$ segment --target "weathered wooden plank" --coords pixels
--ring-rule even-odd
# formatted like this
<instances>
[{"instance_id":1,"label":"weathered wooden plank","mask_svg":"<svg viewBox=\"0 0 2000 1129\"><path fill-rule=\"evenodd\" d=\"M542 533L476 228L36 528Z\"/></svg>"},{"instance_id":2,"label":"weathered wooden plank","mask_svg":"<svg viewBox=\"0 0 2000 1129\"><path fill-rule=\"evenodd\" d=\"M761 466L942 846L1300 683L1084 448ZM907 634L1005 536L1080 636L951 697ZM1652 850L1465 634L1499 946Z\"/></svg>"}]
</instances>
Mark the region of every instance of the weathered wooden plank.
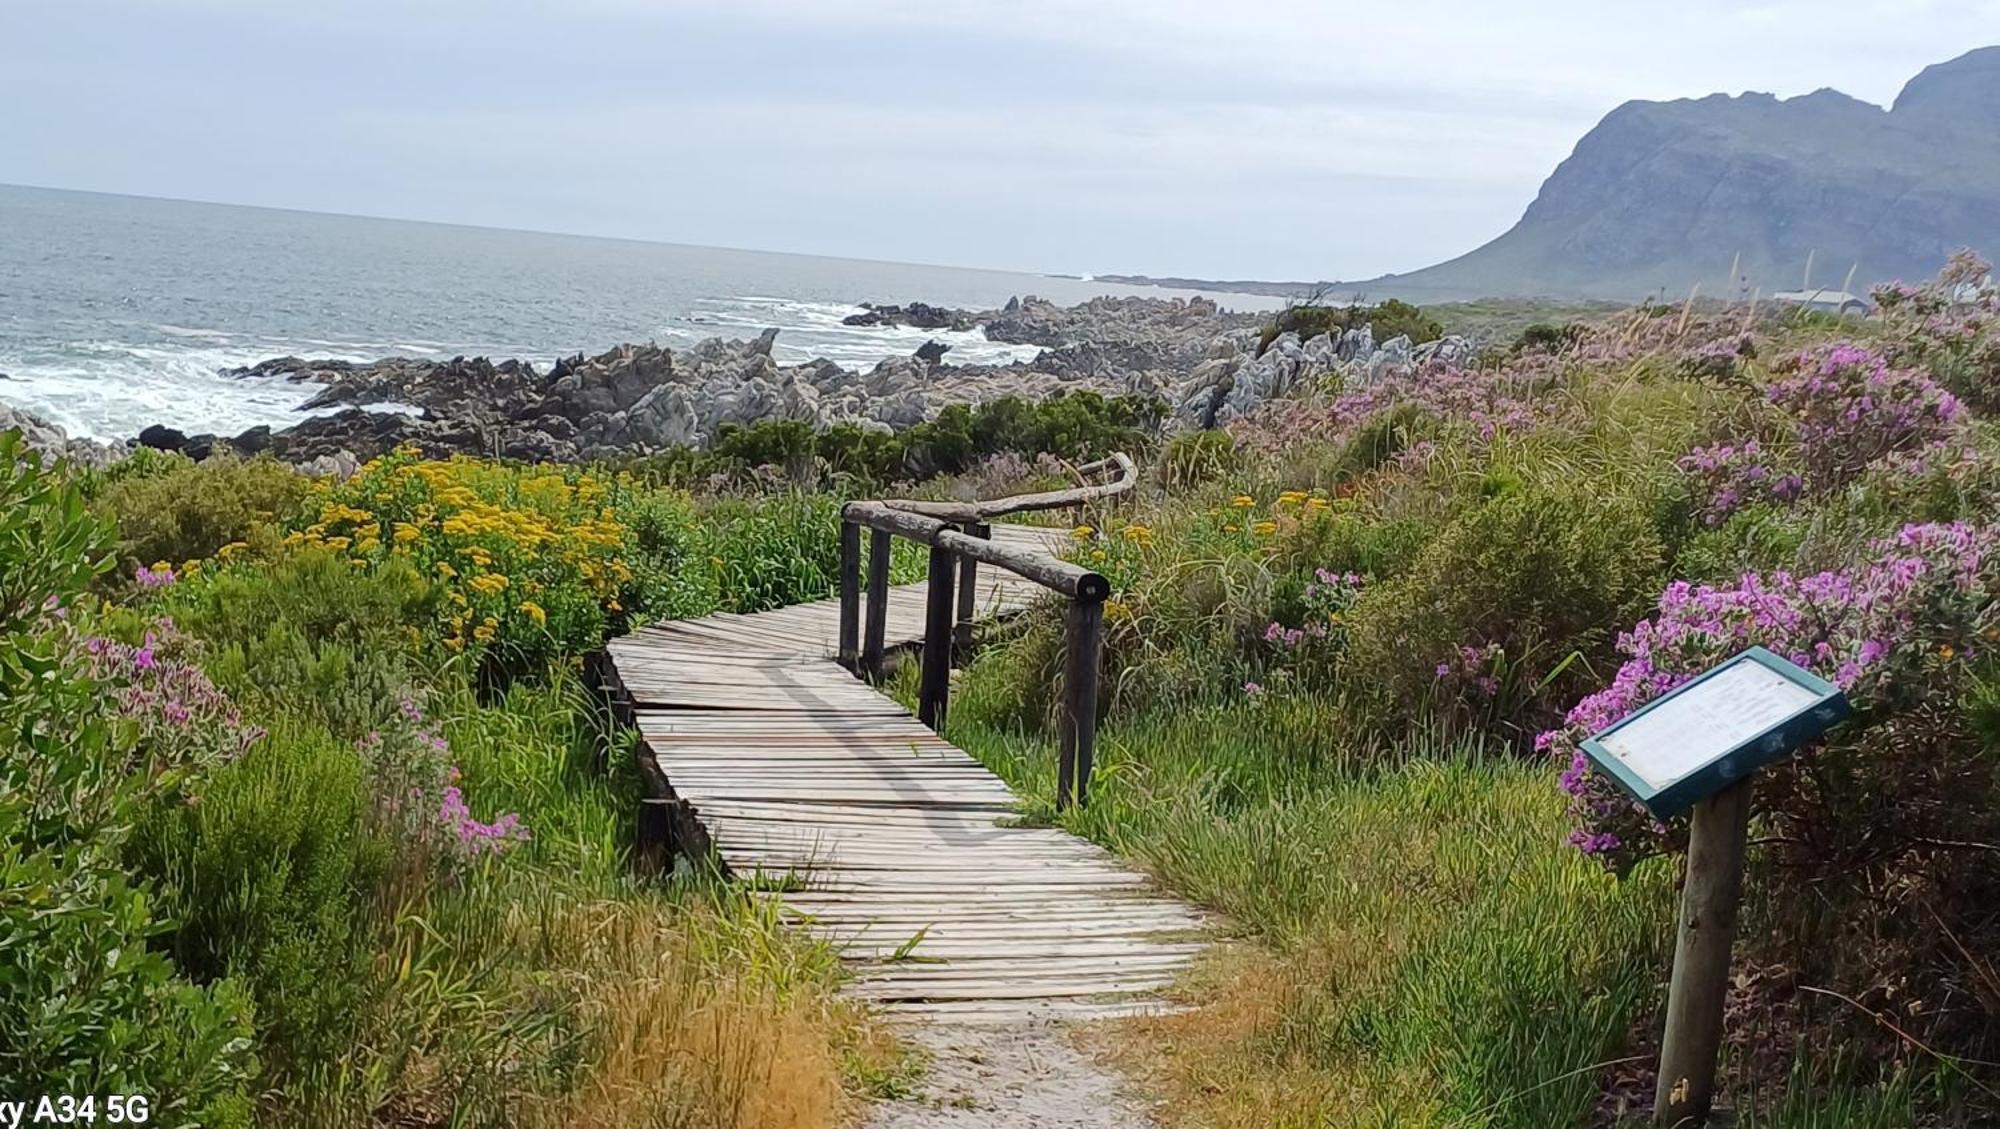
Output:
<instances>
[{"instance_id":1,"label":"weathered wooden plank","mask_svg":"<svg viewBox=\"0 0 2000 1129\"><path fill-rule=\"evenodd\" d=\"M1167 974L1128 974L1066 980L1047 978L1013 981L999 976L990 981L953 981L900 983L895 981L861 981L846 986L849 993L866 1000L1018 1000L1072 997L1099 997L1150 991L1170 986L1177 977Z\"/></svg>"},{"instance_id":2,"label":"weathered wooden plank","mask_svg":"<svg viewBox=\"0 0 2000 1129\"><path fill-rule=\"evenodd\" d=\"M701 824L732 873L776 880L757 896L777 902L785 916L833 942L858 976L851 992L893 1011L948 1016L955 1022L1011 1021L1030 1015L1093 1018L1139 1011L1132 996L1167 985L1203 950L1205 921L1180 903L1150 894L1146 881L1102 849L1050 828L1009 826L1017 799L1004 783L887 698L855 681L830 659L843 650L855 666L921 641L933 624L949 627L941 605L927 608L928 584L885 589L871 561L864 623L842 630L840 600L829 599L752 615L722 614L644 628L607 646L612 676L632 702L646 755ZM950 612L992 616L1024 608L1049 595L1038 585L997 567L974 569ZM1067 532L1000 525L985 544L967 548L960 533L941 529L929 542L987 562L1023 554L1046 563ZM1070 581L1087 574L1071 566L1032 564L1031 569ZM853 557L844 551L842 582L854 607ZM932 669L933 705L943 702L942 674Z\"/></svg>"}]
</instances>

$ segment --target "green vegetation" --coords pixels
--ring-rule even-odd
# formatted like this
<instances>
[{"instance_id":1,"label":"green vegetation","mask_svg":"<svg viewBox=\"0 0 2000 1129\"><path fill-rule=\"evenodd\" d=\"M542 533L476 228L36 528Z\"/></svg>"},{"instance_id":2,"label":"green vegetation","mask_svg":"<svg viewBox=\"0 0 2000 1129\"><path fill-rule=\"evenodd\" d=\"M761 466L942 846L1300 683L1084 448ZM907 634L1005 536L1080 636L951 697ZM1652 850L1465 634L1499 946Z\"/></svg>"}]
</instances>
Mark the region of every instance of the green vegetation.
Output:
<instances>
[{"instance_id":1,"label":"green vegetation","mask_svg":"<svg viewBox=\"0 0 2000 1129\"><path fill-rule=\"evenodd\" d=\"M626 832L636 788L622 744L577 678L577 660L614 622L799 601L827 591L834 501L826 496L723 501L575 471L390 456L344 483L311 482L274 463L157 459L69 484L1 438L0 715L12 737L0 774L0 1064L9 1092L137 1092L153 1095L155 1118L169 1124L816 1125L832 1123L873 1080L890 1076L896 1052L856 1008L831 996L838 972L831 954L781 930L769 909L704 881L648 888L625 877ZM158 553L187 563L112 567Z\"/></svg>"},{"instance_id":2,"label":"green vegetation","mask_svg":"<svg viewBox=\"0 0 2000 1129\"><path fill-rule=\"evenodd\" d=\"M933 419L898 431L874 430L847 423L819 431L797 420L766 420L747 426L725 423L707 447L686 447L631 462L627 468L646 480L689 486L717 477L739 477L762 468L778 468L795 483L842 482L862 491L878 491L893 483L966 473L994 455L1049 456L1083 462L1115 450L1147 450L1166 409L1158 400L1131 394L1108 398L1091 391L1060 393L1037 403L1009 395L973 406L949 405Z\"/></svg>"},{"instance_id":3,"label":"green vegetation","mask_svg":"<svg viewBox=\"0 0 2000 1129\"><path fill-rule=\"evenodd\" d=\"M1053 616L1032 617L972 662L951 709L951 734L1032 798L1034 812L1143 862L1171 888L1226 912L1251 940L1184 985L1191 1012L1145 1024L1125 1057L1166 1093L1176 1125L1544 1125L1640 1123L1649 1111L1672 928L1678 827L1649 828L1572 754L1576 739L1752 641L1774 648L1846 686L1861 717L1819 748L1760 777L1755 851L1724 1065L1725 1099L1746 1126L1972 1124L1994 1116L2000 1001L1990 990L1998 887L1993 640L1999 639L2000 429L1939 385L1981 381L1995 295L1968 303L1961 293L1861 327L1653 310L1541 335L1468 371L1439 370L1281 404L1216 439L1175 439L1150 493L1084 517L1073 555L1108 574L1106 708L1091 807L1055 816L1052 721L1063 636ZM1950 338L1949 365L1933 377L1934 333Z\"/></svg>"},{"instance_id":4,"label":"green vegetation","mask_svg":"<svg viewBox=\"0 0 2000 1129\"><path fill-rule=\"evenodd\" d=\"M1398 299L1390 299L1371 305L1356 303L1341 307L1323 305L1309 299L1285 308L1264 331L1257 346L1260 355L1276 338L1287 332L1296 334L1303 340L1329 333L1338 334L1365 326L1370 326L1375 341L1379 343L1400 336L1407 336L1414 345L1438 340L1446 332L1443 324L1420 308Z\"/></svg>"},{"instance_id":5,"label":"green vegetation","mask_svg":"<svg viewBox=\"0 0 2000 1129\"><path fill-rule=\"evenodd\" d=\"M957 684L949 733L1028 796L1026 815L1098 840L1229 919L1239 936L1180 987L1186 1011L1113 1029L1119 1055L1187 1126L1636 1125L1649 1107L1682 827L1644 821L1575 755L1578 739L1748 643L1768 645L1843 685L1858 717L1815 750L1763 773L1723 1083L1737 1125L1980 1125L2000 1115L2000 997L1989 953L2000 948L2000 663L2000 427L1993 420L2000 299L1961 264L1940 285L1900 292L1859 325L1721 309L1640 310L1580 326L1552 316L1470 368L1430 367L1351 389L1335 380L1220 431L1167 438L1140 490L1079 516L1072 555L1111 577L1100 759L1088 809L1054 812L1053 719L1063 632L1049 609L994 629ZM1078 396L960 411L896 436L775 423L725 433L712 448L600 469L387 455L345 481L312 481L271 462L148 457L90 474L51 469L0 436L0 1079L8 1092L143 1090L171 1124L824 1126L905 1076L900 1050L838 987L833 954L781 928L766 904L698 875L641 885L625 873L635 783L624 741L580 682L581 659L606 636L650 619L780 607L831 591L841 493L905 485L934 496L1003 495L1153 432L1155 404Z\"/></svg>"}]
</instances>

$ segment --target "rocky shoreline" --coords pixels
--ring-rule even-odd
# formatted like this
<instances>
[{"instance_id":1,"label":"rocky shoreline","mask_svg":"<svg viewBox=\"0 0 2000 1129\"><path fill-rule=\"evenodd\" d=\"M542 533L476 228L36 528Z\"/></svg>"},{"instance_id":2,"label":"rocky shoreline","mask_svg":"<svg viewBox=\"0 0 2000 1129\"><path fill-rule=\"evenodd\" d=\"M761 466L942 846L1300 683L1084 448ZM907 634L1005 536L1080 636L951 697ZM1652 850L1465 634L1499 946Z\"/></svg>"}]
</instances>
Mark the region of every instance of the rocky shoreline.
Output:
<instances>
[{"instance_id":1,"label":"rocky shoreline","mask_svg":"<svg viewBox=\"0 0 2000 1129\"><path fill-rule=\"evenodd\" d=\"M1287 332L1260 346L1268 315L1227 313L1205 299L1100 298L1067 308L1030 296L993 311L973 312L925 305L867 306L855 317L925 328L980 328L990 340L1042 347L1035 359L1007 364L949 364L938 341L860 372L821 359L787 366L773 357L776 328L750 340L711 339L684 349L626 343L593 357L567 357L543 372L527 361L461 357L442 362L398 357L368 363L283 357L228 372L234 376L314 382L322 386L305 407L340 409L280 430L260 426L234 436L191 435L160 425L143 430L136 442L201 458L224 446L243 454L268 454L319 472L339 473L397 446L410 445L432 456L466 453L539 461L587 461L707 442L723 425L794 419L820 429L845 424L880 430L902 429L934 417L948 405L981 403L1009 395L1034 400L1069 391L1144 395L1168 403L1175 427L1216 427L1322 373L1343 369L1354 383L1431 360L1462 361L1472 350L1460 337L1413 347L1405 337L1377 343L1367 327L1305 339ZM36 420L34 443L51 451L101 462L114 448L70 441L51 425Z\"/></svg>"}]
</instances>

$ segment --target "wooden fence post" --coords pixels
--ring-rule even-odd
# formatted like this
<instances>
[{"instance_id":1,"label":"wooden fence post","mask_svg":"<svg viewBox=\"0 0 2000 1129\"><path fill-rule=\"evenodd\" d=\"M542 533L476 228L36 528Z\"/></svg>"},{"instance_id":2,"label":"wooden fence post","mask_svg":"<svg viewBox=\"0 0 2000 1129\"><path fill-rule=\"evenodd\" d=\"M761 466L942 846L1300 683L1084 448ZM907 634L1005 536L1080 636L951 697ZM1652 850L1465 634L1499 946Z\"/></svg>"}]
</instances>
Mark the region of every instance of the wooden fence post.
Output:
<instances>
[{"instance_id":1,"label":"wooden fence post","mask_svg":"<svg viewBox=\"0 0 2000 1129\"><path fill-rule=\"evenodd\" d=\"M919 720L934 731L942 731L947 711L955 613L954 584L957 563L951 551L934 546L930 548L925 633L922 651L921 679L919 694Z\"/></svg>"},{"instance_id":2,"label":"wooden fence post","mask_svg":"<svg viewBox=\"0 0 2000 1129\"><path fill-rule=\"evenodd\" d=\"M961 654L969 650L973 639L975 618L977 614L977 560L970 556L963 556L959 566L957 601L957 624L954 634L954 645ZM972 523L962 527L965 534L983 539L991 539L991 527L984 523Z\"/></svg>"},{"instance_id":3,"label":"wooden fence post","mask_svg":"<svg viewBox=\"0 0 2000 1129\"><path fill-rule=\"evenodd\" d=\"M1095 748L1099 670L1101 662L1103 604L1101 599L1073 598L1066 612L1067 639L1059 754L1057 807L1060 811L1073 803L1081 807L1088 803L1088 788Z\"/></svg>"},{"instance_id":4,"label":"wooden fence post","mask_svg":"<svg viewBox=\"0 0 2000 1129\"><path fill-rule=\"evenodd\" d=\"M888 598L892 535L884 530L871 529L868 566L866 623L861 658L862 669L870 679L878 679L882 676Z\"/></svg>"},{"instance_id":5,"label":"wooden fence post","mask_svg":"<svg viewBox=\"0 0 2000 1129\"><path fill-rule=\"evenodd\" d=\"M1718 1053L1724 1032L1724 1012L1730 973L1730 954L1738 916L1752 792L1751 778L1747 777L1700 801L1693 811L1655 1103L1655 1122L1661 1126L1703 1125L1711 1112Z\"/></svg>"},{"instance_id":6,"label":"wooden fence post","mask_svg":"<svg viewBox=\"0 0 2000 1129\"><path fill-rule=\"evenodd\" d=\"M639 876L649 878L659 876L671 870L674 851L674 812L676 801L660 797L645 797L640 800L637 812L633 853L633 867Z\"/></svg>"},{"instance_id":7,"label":"wooden fence post","mask_svg":"<svg viewBox=\"0 0 2000 1129\"><path fill-rule=\"evenodd\" d=\"M839 587L840 609L838 644L838 661L851 671L855 669L858 659L860 616L860 526L842 519L839 546Z\"/></svg>"}]
</instances>

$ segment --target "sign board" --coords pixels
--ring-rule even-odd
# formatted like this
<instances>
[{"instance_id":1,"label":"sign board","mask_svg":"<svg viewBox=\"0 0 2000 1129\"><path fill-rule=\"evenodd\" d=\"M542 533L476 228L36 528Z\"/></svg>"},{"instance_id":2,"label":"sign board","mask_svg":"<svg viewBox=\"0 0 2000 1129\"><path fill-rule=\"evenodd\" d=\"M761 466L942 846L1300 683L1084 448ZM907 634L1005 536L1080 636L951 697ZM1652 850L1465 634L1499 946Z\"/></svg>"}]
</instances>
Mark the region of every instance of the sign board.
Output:
<instances>
[{"instance_id":1,"label":"sign board","mask_svg":"<svg viewBox=\"0 0 2000 1129\"><path fill-rule=\"evenodd\" d=\"M1752 647L1584 741L1583 748L1591 760L1659 818L1668 818L1762 766L1785 757L1849 715L1849 705L1838 688L1764 648Z\"/></svg>"}]
</instances>

